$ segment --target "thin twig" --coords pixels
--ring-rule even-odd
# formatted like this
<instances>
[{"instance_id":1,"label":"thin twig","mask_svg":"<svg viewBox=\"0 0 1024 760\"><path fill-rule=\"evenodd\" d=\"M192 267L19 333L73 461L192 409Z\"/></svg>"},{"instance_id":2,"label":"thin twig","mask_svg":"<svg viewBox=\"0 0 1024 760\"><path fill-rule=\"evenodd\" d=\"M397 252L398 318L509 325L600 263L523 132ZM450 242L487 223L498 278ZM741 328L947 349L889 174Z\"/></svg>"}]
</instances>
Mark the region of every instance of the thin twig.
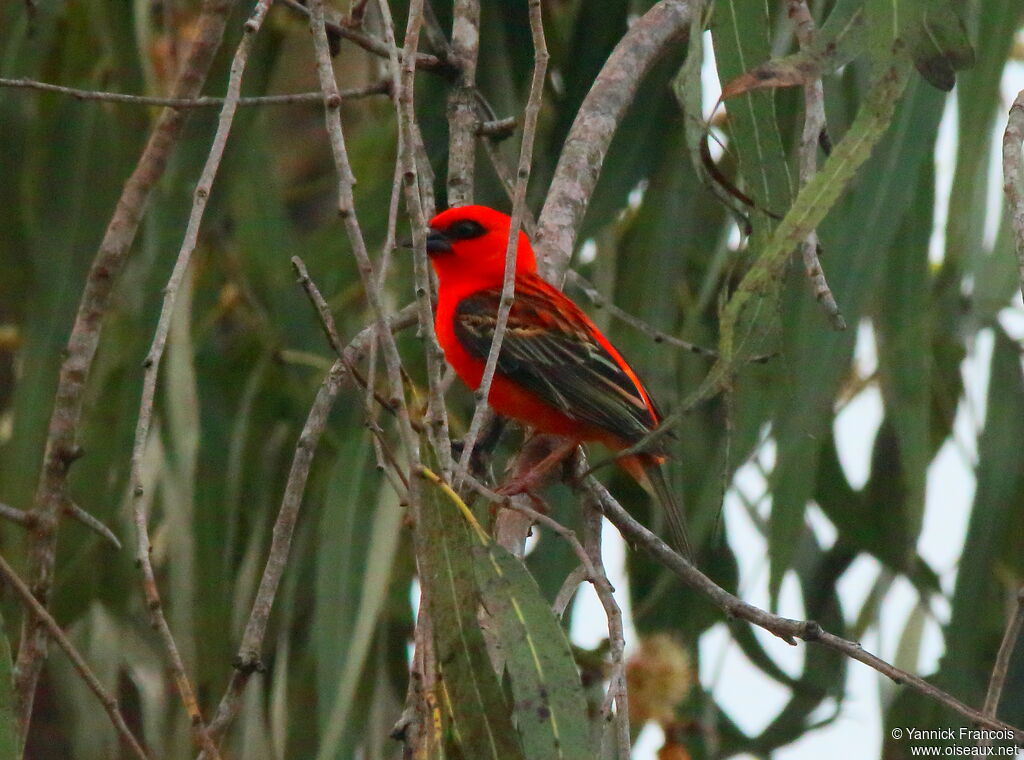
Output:
<instances>
[{"instance_id":1,"label":"thin twig","mask_svg":"<svg viewBox=\"0 0 1024 760\"><path fill-rule=\"evenodd\" d=\"M310 277L304 261L298 256L293 256L292 264L298 276L298 280L317 311L319 319L329 343L337 355L345 364L346 368L356 381L365 391L370 401L393 414L397 413L394 404L375 390L355 365L355 358L352 353L356 341L364 337L364 334L376 334L377 324L375 323L365 328L347 347L342 344L329 306L316 285ZM388 325L391 332L416 324L418 320L418 305L414 302L388 318ZM416 434L424 434L426 429L415 420L410 419L411 426ZM368 338L360 342L359 352L363 349L361 343L369 343L371 352L380 341ZM372 431L375 425L372 419L368 419L367 423Z\"/></svg>"},{"instance_id":2,"label":"thin twig","mask_svg":"<svg viewBox=\"0 0 1024 760\"><path fill-rule=\"evenodd\" d=\"M481 121L478 123L475 132L478 137L487 137L493 140L500 141L512 136L517 126L517 119L513 116L500 119Z\"/></svg>"},{"instance_id":3,"label":"thin twig","mask_svg":"<svg viewBox=\"0 0 1024 760\"><path fill-rule=\"evenodd\" d=\"M468 432L464 438L456 482L461 485L461 476L468 471L476 441L485 419L489 394L515 294L516 261L521 228L526 206L526 193L533 160L533 148L549 58L543 28L542 6L540 0L529 0L529 18L534 51L534 63L530 91L524 113L524 123L506 252L502 289L494 333L476 396L477 402Z\"/></svg>"},{"instance_id":4,"label":"thin twig","mask_svg":"<svg viewBox=\"0 0 1024 760\"><path fill-rule=\"evenodd\" d=\"M130 749L133 755L141 760L148 760L148 755L125 721L116 698L107 692L89 666L46 609L35 597L27 585L14 571L4 558L0 555L0 572L20 598L22 602L46 628L49 634L66 653L75 669L102 704L123 744Z\"/></svg>"},{"instance_id":5,"label":"thin twig","mask_svg":"<svg viewBox=\"0 0 1024 760\"><path fill-rule=\"evenodd\" d=\"M396 233L401 193L401 168L399 162L396 162L393 172L392 186L389 203L385 241L382 248L379 268L377 273L378 287L383 289L386 282L392 251L397 246ZM364 406L367 426L376 424L378 409L374 402L380 341L375 338L370 342L369 355L367 366L367 380L364 386ZM375 459L378 469L387 472L380 436L372 436ZM392 98L396 90L393 78L391 84Z\"/></svg>"},{"instance_id":6,"label":"thin twig","mask_svg":"<svg viewBox=\"0 0 1024 760\"><path fill-rule=\"evenodd\" d=\"M238 652L233 662L234 670L226 691L209 726L209 734L216 742L222 737L241 707L241 697L253 673L262 671L261 649L274 600L285 568L307 481L315 452L336 398L342 387L347 370L343 361L339 359L334 362L321 385L308 414L296 445L280 509L274 524L267 560L246 624ZM203 760L210 757L204 751L199 757Z\"/></svg>"},{"instance_id":7,"label":"thin twig","mask_svg":"<svg viewBox=\"0 0 1024 760\"><path fill-rule=\"evenodd\" d=\"M395 53L390 60L399 130L399 151L398 161L407 209L412 227L413 257L416 299L419 309L419 330L424 342L427 365L428 402L425 418L430 442L437 456L443 474L448 478L452 469L451 444L447 412L443 391L444 357L435 332L431 299L432 286L426 248L427 219L421 194L416 147L420 136L416 120L414 96L415 70L411 65L400 65L400 58ZM417 43L421 21L407 27L403 60L410 61ZM386 38L394 50L394 30L388 0L379 0ZM422 9L413 8L418 14Z\"/></svg>"},{"instance_id":8,"label":"thin twig","mask_svg":"<svg viewBox=\"0 0 1024 760\"><path fill-rule=\"evenodd\" d=\"M324 99L326 127L338 178L338 207L357 265L369 305L377 324L390 386L391 404L398 416L400 434L410 466L419 464L419 443L412 427L404 395L400 357L395 343L388 328L388 321L379 282L372 265L354 206L353 189L355 180L348 157L340 116L340 98L331 60L326 30L322 0L309 0L310 29L313 35L317 67ZM409 500L416 500L411 492Z\"/></svg>"},{"instance_id":9,"label":"thin twig","mask_svg":"<svg viewBox=\"0 0 1024 760\"><path fill-rule=\"evenodd\" d=\"M298 280L317 311L319 319L329 343L359 386L365 390L368 398L382 409L397 415L394 404L374 389L355 364L356 356L364 350L368 343L371 351L378 343L377 339L368 337L376 334L377 327L376 323L368 326L347 346L342 345L330 308L316 285L310 277L304 261L296 255L291 261L298 276ZM414 303L408 305L388 318L388 325L391 333L418 323L418 304ZM417 435L426 433L425 428L414 419L409 419L413 430ZM375 424L372 419L368 419L367 424L373 432ZM397 461L392 458L392 462L397 467Z\"/></svg>"},{"instance_id":10,"label":"thin twig","mask_svg":"<svg viewBox=\"0 0 1024 760\"><path fill-rule=\"evenodd\" d=\"M694 344L657 329L640 318L627 312L611 302L601 294L593 284L573 269L568 269L566 275L567 282L574 285L584 293L594 306L606 310L613 316L638 330L656 343L665 343L702 357L711 358L718 358L717 351Z\"/></svg>"},{"instance_id":11,"label":"thin twig","mask_svg":"<svg viewBox=\"0 0 1024 760\"><path fill-rule=\"evenodd\" d=\"M1006 128L1004 133L1002 147L1004 190L1009 208L1010 220L1013 230L1017 256L1022 295L1024 295L1024 159L1022 159L1022 143L1024 143L1024 89L1018 93L1009 111Z\"/></svg>"},{"instance_id":12,"label":"thin twig","mask_svg":"<svg viewBox=\"0 0 1024 760\"><path fill-rule=\"evenodd\" d=\"M325 30L332 35L346 39L367 51L382 58L387 58L390 54L386 43L365 33L349 27L325 20ZM416 52L414 59L416 69L426 70L439 74L448 80L457 75L457 69L453 69L452 62L444 60L430 54ZM308 7L297 0L281 0L287 7L308 17L311 15L312 3ZM328 47L328 55L330 58L330 51Z\"/></svg>"},{"instance_id":13,"label":"thin twig","mask_svg":"<svg viewBox=\"0 0 1024 760\"><path fill-rule=\"evenodd\" d=\"M801 188L817 173L817 156L820 138L827 128L822 80L818 77L804 84L805 117L799 152L799 179ZM816 230L809 233L800 247L806 275L811 286L816 300L822 307L836 330L845 330L847 326L825 277L820 261L821 248ZM815 23L805 0L788 0L788 12L795 25L795 33L801 50L810 50L815 43L816 33Z\"/></svg>"},{"instance_id":14,"label":"thin twig","mask_svg":"<svg viewBox=\"0 0 1024 760\"><path fill-rule=\"evenodd\" d=\"M157 119L145 147L122 192L90 268L61 365L39 478L32 509L36 519L29 538L29 583L36 597L46 607L53 582L58 520L69 500L67 482L70 465L82 454L77 442L86 386L100 337L102 324L117 282L128 257L151 191L163 175L171 153L181 135L189 111L164 109ZM195 99L199 95L224 34L225 23L236 0L205 0L191 46L173 88L173 98ZM42 623L29 614L22 623L21 642L17 658L15 691L22 739L28 728L38 679L47 651L47 633Z\"/></svg>"},{"instance_id":15,"label":"thin twig","mask_svg":"<svg viewBox=\"0 0 1024 760\"><path fill-rule=\"evenodd\" d=\"M346 358L346 347L342 342L329 306L316 285L310 277L304 261L298 256L293 256L290 261L298 277L298 281L310 299L317 311L319 319L329 343L340 359Z\"/></svg>"},{"instance_id":16,"label":"thin twig","mask_svg":"<svg viewBox=\"0 0 1024 760\"><path fill-rule=\"evenodd\" d=\"M630 737L628 693L626 677L625 638L621 612L612 594L607 593L607 599L601 598L608 622L609 638L609 652L612 670L602 709L605 718L615 721L617 748L617 756L622 760L630 760ZM601 544L602 534L602 517L599 505L589 494L585 494L583 501L583 519L586 548L600 579L608 577L603 561ZM602 598L602 590L595 585L598 595ZM614 702L615 713L613 718L611 708Z\"/></svg>"},{"instance_id":17,"label":"thin twig","mask_svg":"<svg viewBox=\"0 0 1024 760\"><path fill-rule=\"evenodd\" d=\"M982 711L985 715L995 720L1009 669L1010 661L1024 625L1024 585L1016 591L1014 608L1008 619L1004 633L991 675ZM978 747L989 747L992 742L991 737L983 736L978 743Z\"/></svg>"},{"instance_id":18,"label":"thin twig","mask_svg":"<svg viewBox=\"0 0 1024 760\"><path fill-rule=\"evenodd\" d=\"M159 106L181 109L216 107L223 106L225 98L207 96L192 98L147 96L73 88L29 79L14 79L0 77L0 87L61 94L80 100L109 102L141 106ZM319 91L238 98L237 106L269 106L299 104L314 104L322 102L322 95ZM384 95L389 93L390 85L386 80L362 87L340 91L342 99L356 99L374 95Z\"/></svg>"},{"instance_id":19,"label":"thin twig","mask_svg":"<svg viewBox=\"0 0 1024 760\"><path fill-rule=\"evenodd\" d=\"M538 224L534 247L546 279L558 285L572 255L576 238L612 138L644 76L656 60L675 43L688 33L692 9L689 0L661 0L630 26L605 63L580 107L564 144Z\"/></svg>"},{"instance_id":20,"label":"thin twig","mask_svg":"<svg viewBox=\"0 0 1024 760\"><path fill-rule=\"evenodd\" d=\"M576 566L572 572L565 579L552 604L552 610L556 616L560 618L564 615L569 603L577 591L580 585L588 580L589 574L585 565L581 564Z\"/></svg>"},{"instance_id":21,"label":"thin twig","mask_svg":"<svg viewBox=\"0 0 1024 760\"><path fill-rule=\"evenodd\" d=\"M122 549L122 544L112 530L91 514L73 502L66 502L64 509L64 513L81 524L94 532L111 544L118 550Z\"/></svg>"},{"instance_id":22,"label":"thin twig","mask_svg":"<svg viewBox=\"0 0 1024 760\"><path fill-rule=\"evenodd\" d=\"M10 506L6 504L0 503L0 518L14 523L23 527L31 527L35 520L35 518L32 512L18 509Z\"/></svg>"},{"instance_id":23,"label":"thin twig","mask_svg":"<svg viewBox=\"0 0 1024 760\"><path fill-rule=\"evenodd\" d=\"M795 647L797 639L823 646L865 664L898 684L903 684L965 717L979 726L990 729L1011 732L1017 742L1024 742L1024 731L982 713L921 678L897 667L863 649L859 643L847 640L826 631L815 621L785 618L765 611L740 599L719 586L649 530L634 519L595 478L587 476L577 481L576 486L592 494L606 517L611 521L630 544L640 547L677 576L687 587L704 595L729 617L744 620L769 632Z\"/></svg>"},{"instance_id":24,"label":"thin twig","mask_svg":"<svg viewBox=\"0 0 1024 760\"><path fill-rule=\"evenodd\" d=\"M417 310L421 331L427 338L429 410L427 415L431 441L435 448L442 446L447 450L438 452L443 467L448 470L451 459L443 392L439 384L440 350L433 332L430 298L431 285L426 267L424 206L433 210L432 175L427 183L419 182L419 167L424 166L429 173L429 160L418 161L417 156L426 151L415 117L414 99L415 57L424 20L424 0L411 0L409 6L401 58L393 54L389 59L395 90L399 130L399 165L412 224ZM405 714L419 718L408 723L403 733L412 756L433 756L430 747L439 740L434 729L437 704L438 666L435 659L433 627L429 613L431 588L423 584L414 633L414 664L410 674L410 686ZM425 547L420 519L420 479L410 475L421 467L418 448L409 448L410 477L406 478L410 516L414 522L413 541L418 565ZM388 4L380 1L386 34L395 48L393 22ZM394 348L393 342L384 348Z\"/></svg>"},{"instance_id":25,"label":"thin twig","mask_svg":"<svg viewBox=\"0 0 1024 760\"><path fill-rule=\"evenodd\" d=\"M153 341L146 358L142 394L131 459L130 491L137 537L136 562L143 575L143 586L152 625L156 629L168 659L177 689L190 718L197 743L204 753L213 760L219 757L218 751L206 728L194 690L186 672L184 663L164 614L152 562L142 470L152 421L159 371L180 287L188 271L209 196L231 131L246 65L257 34L273 0L258 0L252 14L243 26L243 36L235 52L230 69L227 92L211 147L193 197L193 202L183 241L172 271L164 290L164 298Z\"/></svg>"}]
</instances>

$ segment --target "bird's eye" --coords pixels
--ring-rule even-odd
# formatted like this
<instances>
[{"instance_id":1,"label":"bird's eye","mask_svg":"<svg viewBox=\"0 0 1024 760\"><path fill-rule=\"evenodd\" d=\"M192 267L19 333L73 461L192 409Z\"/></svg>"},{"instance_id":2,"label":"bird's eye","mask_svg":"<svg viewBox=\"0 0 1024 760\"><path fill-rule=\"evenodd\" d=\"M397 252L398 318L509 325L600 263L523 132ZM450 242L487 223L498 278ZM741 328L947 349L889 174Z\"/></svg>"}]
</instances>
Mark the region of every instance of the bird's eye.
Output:
<instances>
[{"instance_id":1,"label":"bird's eye","mask_svg":"<svg viewBox=\"0 0 1024 760\"><path fill-rule=\"evenodd\" d=\"M486 229L479 223L472 220L465 219L454 222L445 232L446 237L453 240L465 240L475 238L486 234Z\"/></svg>"}]
</instances>

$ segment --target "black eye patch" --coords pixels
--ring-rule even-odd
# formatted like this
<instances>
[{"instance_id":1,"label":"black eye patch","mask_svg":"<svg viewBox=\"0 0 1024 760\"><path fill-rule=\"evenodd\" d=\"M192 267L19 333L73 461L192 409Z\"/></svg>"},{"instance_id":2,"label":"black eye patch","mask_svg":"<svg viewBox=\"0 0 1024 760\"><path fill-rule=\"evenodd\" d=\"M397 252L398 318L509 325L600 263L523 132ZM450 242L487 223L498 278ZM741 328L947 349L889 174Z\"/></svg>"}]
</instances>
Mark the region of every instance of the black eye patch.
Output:
<instances>
[{"instance_id":1,"label":"black eye patch","mask_svg":"<svg viewBox=\"0 0 1024 760\"><path fill-rule=\"evenodd\" d=\"M444 232L445 236L451 240L465 240L475 238L484 235L487 230L479 223L472 220L464 219L452 223Z\"/></svg>"}]
</instances>

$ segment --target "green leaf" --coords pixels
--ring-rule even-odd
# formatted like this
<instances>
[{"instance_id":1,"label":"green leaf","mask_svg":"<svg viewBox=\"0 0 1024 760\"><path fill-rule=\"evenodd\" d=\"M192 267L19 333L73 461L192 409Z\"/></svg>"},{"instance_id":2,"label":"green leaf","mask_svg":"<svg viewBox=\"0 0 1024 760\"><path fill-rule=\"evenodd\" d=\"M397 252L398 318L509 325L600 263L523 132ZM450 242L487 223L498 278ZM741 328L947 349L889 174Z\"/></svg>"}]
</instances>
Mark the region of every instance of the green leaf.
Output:
<instances>
[{"instance_id":1,"label":"green leaf","mask_svg":"<svg viewBox=\"0 0 1024 760\"><path fill-rule=\"evenodd\" d=\"M750 70L727 82L723 87L723 98L729 98L740 93L760 89L801 85L835 71L852 61L863 51L866 36L862 0L838 0L816 36L812 45L793 54L764 61Z\"/></svg>"},{"instance_id":2,"label":"green leaf","mask_svg":"<svg viewBox=\"0 0 1024 760\"><path fill-rule=\"evenodd\" d=\"M759 251L773 225L769 214L782 215L790 205L794 188L778 125L774 95L771 91L743 93L729 108L729 122L732 138L731 143L738 157L740 174L748 193L757 205L752 215L753 235L752 250ZM748 71L759 62L769 59L771 50L769 35L771 27L767 5L759 0L725 0L716 4L712 33L721 81L728 82Z\"/></svg>"},{"instance_id":3,"label":"green leaf","mask_svg":"<svg viewBox=\"0 0 1024 760\"><path fill-rule=\"evenodd\" d=\"M495 624L497 637L510 679L514 701L513 714L526 757L537 760L589 760L595 751L590 745L590 725L582 684L567 638L557 619L532 578L520 561L499 545L473 546L482 604Z\"/></svg>"},{"instance_id":4,"label":"green leaf","mask_svg":"<svg viewBox=\"0 0 1024 760\"><path fill-rule=\"evenodd\" d=\"M904 0L900 13L903 29L902 34L908 45L911 56L918 71L932 85L945 91L951 90L956 82L956 72L974 65L975 55L967 35L967 31L954 3L949 0Z\"/></svg>"},{"instance_id":5,"label":"green leaf","mask_svg":"<svg viewBox=\"0 0 1024 760\"><path fill-rule=\"evenodd\" d=\"M1001 104L1000 83L1021 17L1021 4L1015 0L990 0L974 14L979 57L976 67L960 75L960 85L957 89L958 134L971 137L957 140L956 166L949 202L950 213L946 225L946 242L943 269L950 283L954 281L953 272L974 270L975 276L979 276L977 269L990 262L985 254L985 227L988 210L989 160L992 145L994 120L999 119L1001 133L1003 116Z\"/></svg>"},{"instance_id":6,"label":"green leaf","mask_svg":"<svg viewBox=\"0 0 1024 760\"><path fill-rule=\"evenodd\" d=\"M945 633L946 641L956 641L956 650L948 650L942 660L941 677L943 684L969 704L980 704L984 696L988 678L1002 635L1009 596L1024 578L1024 559L1020 552L1020 531L1023 524L1020 506L1024 501L1024 449L1020 444L1024 437L1024 386L1019 347L997 327L990 374L985 427L979 439L976 493L953 598L953 614ZM1024 721L1024 702L1003 700L1000 717L1019 726ZM1017 657L1016 678L1024 670Z\"/></svg>"},{"instance_id":7,"label":"green leaf","mask_svg":"<svg viewBox=\"0 0 1024 760\"><path fill-rule=\"evenodd\" d=\"M351 716L357 702L362 675L379 630L378 623L385 603L399 541L403 512L391 487L381 480L376 497L366 487L364 475L368 462L369 442L362 436L340 449L328 488L320 524L316 579L317 604L313 630L316 643L318 695L322 714L323 737L319 753L320 758L343 757L342 743L360 734ZM366 536L366 502L377 502Z\"/></svg>"},{"instance_id":8,"label":"green leaf","mask_svg":"<svg viewBox=\"0 0 1024 760\"><path fill-rule=\"evenodd\" d=\"M480 600L475 578L471 536L464 517L440 490L424 481L419 519L416 532L417 553L420 563L422 594L430 614L440 678L451 711L452 729L464 757L485 760L509 760L524 759L523 750L512 723L511 712L494 671L477 618Z\"/></svg>"},{"instance_id":9,"label":"green leaf","mask_svg":"<svg viewBox=\"0 0 1024 760\"><path fill-rule=\"evenodd\" d=\"M893 59L890 65L876 80L867 95L853 123L822 168L800 192L789 211L778 226L726 306L722 320L720 346L721 357L696 395L715 387L731 374L734 367L759 344L751 338L759 316L764 310L764 296L777 288L790 255L800 241L821 222L889 126L897 103L908 80L907 67ZM772 560L771 587L773 598L777 593L784 569L789 566L797 544L796 538L803 525L803 509L810 490L809 482L804 481L802 494L795 493L774 503L769 540ZM813 454L814 441L802 435L790 443L800 450L793 461L800 461L805 469ZM778 478L777 482L788 487L798 485L796 481Z\"/></svg>"},{"instance_id":10,"label":"green leaf","mask_svg":"<svg viewBox=\"0 0 1024 760\"><path fill-rule=\"evenodd\" d=\"M722 324L722 361L727 361L742 352L747 336L735 334L741 313L754 297L763 293L780 279L789 255L811 230L815 229L837 200L889 126L897 103L907 83L906 67L894 60L875 81L848 132L838 144L822 168L801 191L727 305Z\"/></svg>"},{"instance_id":11,"label":"green leaf","mask_svg":"<svg viewBox=\"0 0 1024 760\"><path fill-rule=\"evenodd\" d=\"M919 532L925 505L925 487L927 468L931 459L930 422L931 403L930 394L930 357L926 348L930 345L931 321L927 319L931 281L928 260L928 251L934 213L934 169L931 162L922 162L917 192L885 263L886 268L873 312L876 331L880 383L886 411L896 437L898 476L903 490L903 505L899 512L904 521L899 528L914 543Z\"/></svg>"}]
</instances>

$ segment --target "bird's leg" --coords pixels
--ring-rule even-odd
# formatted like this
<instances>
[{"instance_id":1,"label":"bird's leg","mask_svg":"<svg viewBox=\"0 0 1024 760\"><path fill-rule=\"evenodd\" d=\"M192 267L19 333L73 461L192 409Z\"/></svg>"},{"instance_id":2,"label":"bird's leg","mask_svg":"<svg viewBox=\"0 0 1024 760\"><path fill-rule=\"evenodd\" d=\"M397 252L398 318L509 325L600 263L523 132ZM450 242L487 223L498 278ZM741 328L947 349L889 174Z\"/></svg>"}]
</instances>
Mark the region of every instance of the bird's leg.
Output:
<instances>
[{"instance_id":1,"label":"bird's leg","mask_svg":"<svg viewBox=\"0 0 1024 760\"><path fill-rule=\"evenodd\" d=\"M535 435L527 441L520 455L515 459L515 468L509 479L497 489L497 493L507 496L526 494L533 498L533 492L542 488L546 480L555 468L573 454L580 444L578 440L545 435Z\"/></svg>"}]
</instances>

